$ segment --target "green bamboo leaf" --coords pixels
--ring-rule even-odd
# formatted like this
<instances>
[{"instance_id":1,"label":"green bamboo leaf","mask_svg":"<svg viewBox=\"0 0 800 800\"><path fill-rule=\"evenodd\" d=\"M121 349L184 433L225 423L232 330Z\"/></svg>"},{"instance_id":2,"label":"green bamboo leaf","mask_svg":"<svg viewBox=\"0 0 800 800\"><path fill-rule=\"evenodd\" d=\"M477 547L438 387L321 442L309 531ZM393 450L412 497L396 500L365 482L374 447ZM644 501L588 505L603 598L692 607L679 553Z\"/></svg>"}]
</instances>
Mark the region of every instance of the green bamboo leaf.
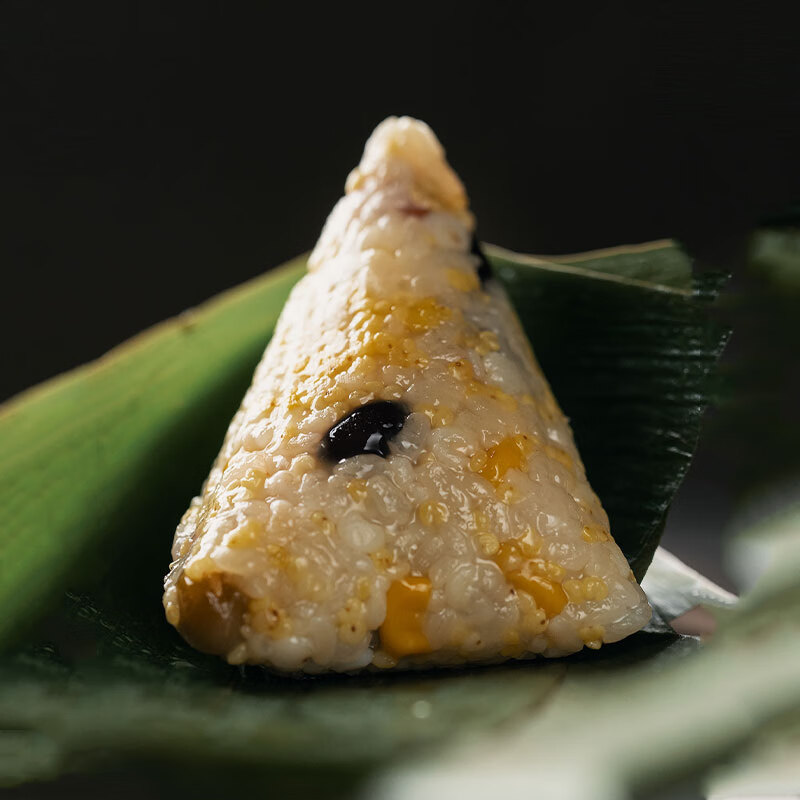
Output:
<instances>
[{"instance_id":1,"label":"green bamboo leaf","mask_svg":"<svg viewBox=\"0 0 800 800\"><path fill-rule=\"evenodd\" d=\"M207 304L148 330L92 363L22 394L0 408L0 503L4 509L0 566L0 644L8 639L71 579L88 558L97 571L122 539L140 539L159 533L145 527L154 520L173 519L199 486L278 317L290 289L303 272L304 259L298 259L272 273L226 293Z\"/></svg>"},{"instance_id":2,"label":"green bamboo leaf","mask_svg":"<svg viewBox=\"0 0 800 800\"><path fill-rule=\"evenodd\" d=\"M657 286L691 292L694 287L690 262L685 253L670 240L660 240L639 245L608 248L571 255L548 256L542 260L555 264L570 266L588 271L605 273L614 276L627 279L632 282L643 282L650 287Z\"/></svg>"},{"instance_id":3,"label":"green bamboo leaf","mask_svg":"<svg viewBox=\"0 0 800 800\"><path fill-rule=\"evenodd\" d=\"M0 497L7 509L0 594L6 613L0 625L2 636L30 619L31 610L69 586L77 588L24 646L0 660L0 728L15 732L0 739L0 782L7 785L96 766L98 760L158 760L167 764L205 764L241 772L269 770L271 784L298 775L321 796L352 786L352 782L409 756L527 720L579 675L610 676L644 665L667 664L698 645L658 625L614 646L561 661L434 673L322 678L302 681L231 667L193 651L162 621L160 585L175 522L201 481L291 287L304 270L300 259L130 341L99 361L20 397L0 411L0 441L7 458L0 467ZM690 460L706 395L706 379L725 337L708 319L707 304L717 285L712 278L692 285L687 257L672 243L657 243L553 260L515 255L492 247L489 252L499 278L506 284L562 405L571 416L590 476L610 513L617 538L641 575L656 547L667 506ZM699 601L724 601L724 595L677 561L658 556L651 599L663 619Z\"/></svg>"},{"instance_id":4,"label":"green bamboo leaf","mask_svg":"<svg viewBox=\"0 0 800 800\"><path fill-rule=\"evenodd\" d=\"M792 798L797 796L800 781L800 710L792 714L784 715L776 722L764 726L756 740L752 742L739 753L733 762L713 770L706 781L705 796L712 800L732 800L736 798Z\"/></svg>"},{"instance_id":5,"label":"green bamboo leaf","mask_svg":"<svg viewBox=\"0 0 800 800\"><path fill-rule=\"evenodd\" d=\"M796 292L800 287L800 223L796 222L795 227L779 229L764 229L757 232L752 237L750 261L755 271L764 275L780 286L785 286Z\"/></svg>"},{"instance_id":6,"label":"green bamboo leaf","mask_svg":"<svg viewBox=\"0 0 800 800\"><path fill-rule=\"evenodd\" d=\"M751 594L719 616L720 626L708 645L693 651L691 657L668 660L654 657L632 669L606 673L593 669L569 669L556 696L539 715L531 715L492 738L477 736L452 748L448 755L426 763L406 765L382 779L377 796L394 800L434 798L443 784L455 794L467 788L476 795L488 791L511 796L542 796L553 798L591 797L600 800L628 797L632 790L644 791L671 779L702 769L744 746L752 750L739 769L713 783L716 787L750 785L754 794L766 794L766 786L752 786L752 779L764 771L755 767L797 741L797 722L800 718L800 579L800 513L792 509L763 525L732 547L746 555L755 539L764 545L763 571ZM766 729L776 738L766 753L752 748Z\"/></svg>"},{"instance_id":7,"label":"green bamboo leaf","mask_svg":"<svg viewBox=\"0 0 800 800\"><path fill-rule=\"evenodd\" d=\"M92 364L50 382L11 401L0 410L0 499L6 512L2 546L0 644L17 631L67 584L84 585L93 576L98 583L124 558L134 594L143 582L157 591L175 521L200 484L292 285L303 273L303 258L138 336ZM691 459L704 406L706 378L724 343L724 336L708 319L706 301L716 288L714 280L686 289L690 262L675 244L663 242L568 257L559 263L489 248L498 276L506 284L562 405L571 417L589 474L611 517L615 536L641 578L657 545L668 505Z\"/></svg>"},{"instance_id":8,"label":"green bamboo leaf","mask_svg":"<svg viewBox=\"0 0 800 800\"><path fill-rule=\"evenodd\" d=\"M710 273L692 281L689 258L673 243L660 242L628 248L616 248L557 263L494 248L487 251L507 287L542 366L572 426L591 483L609 513L613 535L641 580L655 552L671 501L688 468L696 446L702 414L708 401L709 380L728 335L709 318L708 303L715 296L724 278ZM653 267L645 260L648 253L657 258Z\"/></svg>"},{"instance_id":9,"label":"green bamboo leaf","mask_svg":"<svg viewBox=\"0 0 800 800\"><path fill-rule=\"evenodd\" d=\"M101 609L87 596L72 596L61 617L50 626L50 642L30 647L0 661L0 728L28 733L5 741L8 767L0 758L0 785L12 785L34 777L51 777L65 771L90 769L108 761L155 760L168 764L209 763L237 771L304 770L318 776L313 790L323 798L332 775L347 775L351 781L414 756L528 719L560 693L565 680L574 674L612 675L638 664L666 663L698 646L695 640L662 631L642 632L615 646L563 660L435 672L349 677L337 676L300 680L273 675L256 669L237 670L195 652L175 637L159 643L141 609ZM685 567L675 560L667 563L678 572Z\"/></svg>"}]
</instances>

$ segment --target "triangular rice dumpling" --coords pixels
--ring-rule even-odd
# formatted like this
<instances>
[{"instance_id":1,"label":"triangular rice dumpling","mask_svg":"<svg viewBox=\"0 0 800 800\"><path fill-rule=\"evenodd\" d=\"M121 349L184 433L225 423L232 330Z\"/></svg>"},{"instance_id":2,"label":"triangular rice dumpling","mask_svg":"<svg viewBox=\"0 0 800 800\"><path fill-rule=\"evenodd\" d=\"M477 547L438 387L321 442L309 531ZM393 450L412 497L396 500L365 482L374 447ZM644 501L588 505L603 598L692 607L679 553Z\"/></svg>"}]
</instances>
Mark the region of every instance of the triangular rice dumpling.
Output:
<instances>
[{"instance_id":1,"label":"triangular rice dumpling","mask_svg":"<svg viewBox=\"0 0 800 800\"><path fill-rule=\"evenodd\" d=\"M607 516L589 484L567 422L535 360L513 310L476 243L464 188L446 161L441 145L426 124L409 118L388 118L374 132L309 261L309 272L294 289L206 483L178 526L164 598L167 619L198 649L224 656L231 664L261 664L287 671L315 672L451 664L567 654L620 639L642 628L650 618L649 604L610 533Z\"/></svg>"}]
</instances>

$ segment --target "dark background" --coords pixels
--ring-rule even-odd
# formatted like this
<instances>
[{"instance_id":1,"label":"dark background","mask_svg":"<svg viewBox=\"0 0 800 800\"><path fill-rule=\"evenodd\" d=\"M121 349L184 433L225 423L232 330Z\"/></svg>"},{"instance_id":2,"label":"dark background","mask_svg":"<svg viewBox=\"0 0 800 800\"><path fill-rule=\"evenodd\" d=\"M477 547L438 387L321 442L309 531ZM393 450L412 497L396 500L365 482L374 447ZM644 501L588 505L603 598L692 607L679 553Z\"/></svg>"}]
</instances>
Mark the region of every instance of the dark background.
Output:
<instances>
[{"instance_id":1,"label":"dark background","mask_svg":"<svg viewBox=\"0 0 800 800\"><path fill-rule=\"evenodd\" d=\"M701 265L734 270L732 297L747 297L746 242L753 225L800 197L800 62L797 33L775 4L594 4L589 7L526 3L297 4L250 13L241 4L5 1L0 3L0 257L3 280L0 296L0 399L98 355L137 331L310 248L373 126L388 114L415 114L433 125L470 192L482 239L527 252L556 253L677 236ZM731 424L711 429L673 515L666 542L714 577L727 581L719 563L719 535L744 489L730 477ZM747 360L768 311L732 301L727 312L732 321L747 315L727 357L741 386L747 385Z\"/></svg>"}]
</instances>

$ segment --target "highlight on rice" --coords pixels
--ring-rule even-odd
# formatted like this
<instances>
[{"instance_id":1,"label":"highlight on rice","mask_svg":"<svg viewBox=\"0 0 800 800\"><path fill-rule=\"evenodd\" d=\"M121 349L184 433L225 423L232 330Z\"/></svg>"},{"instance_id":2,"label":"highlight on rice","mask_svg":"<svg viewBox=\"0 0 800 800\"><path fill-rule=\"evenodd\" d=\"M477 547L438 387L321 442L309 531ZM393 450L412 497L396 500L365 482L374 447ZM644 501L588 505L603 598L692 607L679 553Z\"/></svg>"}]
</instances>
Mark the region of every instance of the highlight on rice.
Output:
<instances>
[{"instance_id":1,"label":"highlight on rice","mask_svg":"<svg viewBox=\"0 0 800 800\"><path fill-rule=\"evenodd\" d=\"M558 407L509 302L474 240L474 222L463 186L446 161L441 145L426 124L409 118L389 118L374 131L309 260L309 272L295 287L207 480L178 526L163 600L168 621L196 648L225 657L232 664L261 664L288 672L401 668L563 655L617 641L644 627L651 615L650 606L611 535L607 516L589 484L566 418Z\"/></svg>"}]
</instances>

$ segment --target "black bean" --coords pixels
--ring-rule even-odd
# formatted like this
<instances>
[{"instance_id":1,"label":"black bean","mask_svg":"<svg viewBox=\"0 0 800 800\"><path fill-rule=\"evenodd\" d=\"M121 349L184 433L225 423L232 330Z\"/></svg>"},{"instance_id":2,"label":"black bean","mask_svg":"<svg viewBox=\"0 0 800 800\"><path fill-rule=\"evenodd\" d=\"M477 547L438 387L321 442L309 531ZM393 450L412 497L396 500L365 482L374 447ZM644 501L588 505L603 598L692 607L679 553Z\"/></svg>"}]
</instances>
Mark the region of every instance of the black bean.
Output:
<instances>
[{"instance_id":1,"label":"black bean","mask_svg":"<svg viewBox=\"0 0 800 800\"><path fill-rule=\"evenodd\" d=\"M493 277L493 273L492 268L488 260L482 250L476 235L473 234L470 253L478 257L479 261L477 272L481 284L485 285L487 281Z\"/></svg>"},{"instance_id":2,"label":"black bean","mask_svg":"<svg viewBox=\"0 0 800 800\"><path fill-rule=\"evenodd\" d=\"M357 408L335 423L323 438L320 447L320 454L325 460L336 462L361 454L374 454L386 458L389 454L389 442L403 427L408 411L403 405L390 401L374 401Z\"/></svg>"}]
</instances>

